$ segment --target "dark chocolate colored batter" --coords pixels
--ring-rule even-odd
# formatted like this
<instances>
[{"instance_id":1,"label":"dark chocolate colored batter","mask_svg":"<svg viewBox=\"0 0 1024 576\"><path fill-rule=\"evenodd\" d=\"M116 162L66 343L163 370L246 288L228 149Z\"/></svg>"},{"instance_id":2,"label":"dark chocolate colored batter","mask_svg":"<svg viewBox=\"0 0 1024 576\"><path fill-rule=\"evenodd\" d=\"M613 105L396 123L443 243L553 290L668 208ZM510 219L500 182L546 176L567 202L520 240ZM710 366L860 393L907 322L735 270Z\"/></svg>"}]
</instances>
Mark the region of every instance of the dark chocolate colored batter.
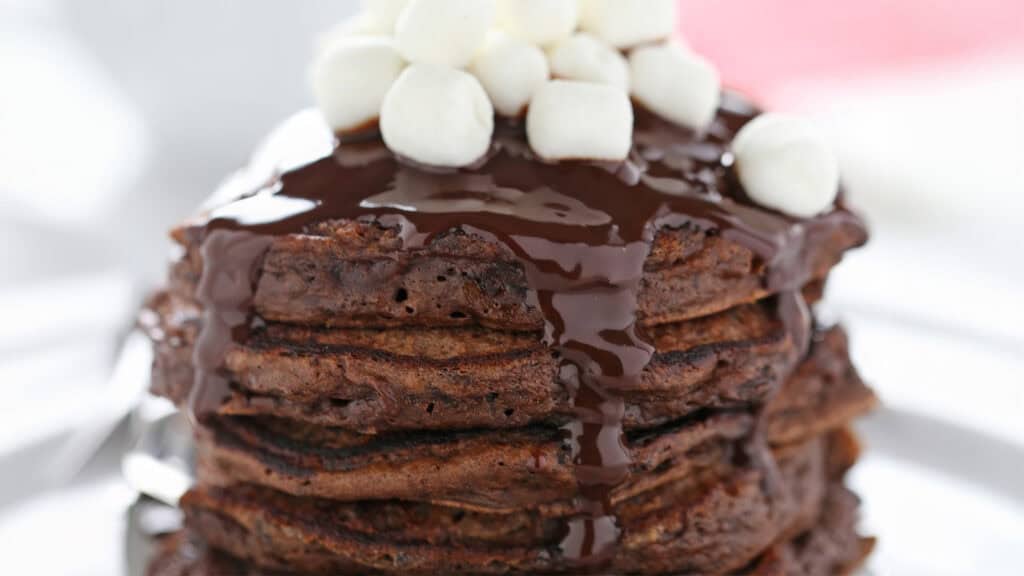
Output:
<instances>
[{"instance_id":1,"label":"dark chocolate colored batter","mask_svg":"<svg viewBox=\"0 0 1024 576\"><path fill-rule=\"evenodd\" d=\"M799 289L809 278L804 246L814 226L831 226L851 216L841 208L811 220L798 221L750 204L732 177L728 142L757 111L738 97L726 94L716 121L705 134L693 134L640 109L637 113L633 150L628 161L616 164L584 162L546 163L532 155L520 125L499 125L490 154L473 167L457 170L430 169L396 158L375 135L338 143L325 127L300 156L285 163L275 157L255 189L237 189L234 200L211 211L204 222L189 229L193 241L202 246L204 269L198 292L205 316L194 360L198 375L191 397L192 414L199 423L229 396L229 383L222 370L225 352L233 341L243 341L261 323L250 307L261 260L275 236L300 233L315 223L341 219L368 221L399 229L406 249L416 249L454 228L481 235L509 247L524 267L531 290L530 302L545 315L545 341L561 359L561 382L573 395L577 418L564 428L572 444L579 490L578 514L567 526L560 553L580 571L598 570L613 553L620 534L616 519L610 512L608 493L627 478L631 456L622 443L623 401L616 391L636 381L654 353L636 320L637 296L644 263L658 228L694 225L745 245L760 256L768 270L766 288L780 295L778 310L793 340L806 346L811 321Z\"/></svg>"}]
</instances>

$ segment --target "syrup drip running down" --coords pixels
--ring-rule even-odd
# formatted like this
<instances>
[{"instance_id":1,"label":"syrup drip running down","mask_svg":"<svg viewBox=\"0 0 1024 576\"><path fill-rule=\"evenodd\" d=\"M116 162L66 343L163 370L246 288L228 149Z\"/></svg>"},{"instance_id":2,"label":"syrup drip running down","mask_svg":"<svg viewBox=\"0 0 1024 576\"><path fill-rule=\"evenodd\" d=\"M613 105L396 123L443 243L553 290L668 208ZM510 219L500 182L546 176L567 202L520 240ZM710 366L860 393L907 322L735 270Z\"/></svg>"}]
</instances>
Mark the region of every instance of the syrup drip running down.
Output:
<instances>
[{"instance_id":1,"label":"syrup drip running down","mask_svg":"<svg viewBox=\"0 0 1024 576\"><path fill-rule=\"evenodd\" d=\"M356 220L399 230L405 251L421 249L437 237L458 229L505 245L522 264L531 290L530 301L545 317L545 341L561 356L560 381L574 398L575 419L566 426L579 486L578 514L568 521L560 548L562 562L575 573L607 570L622 534L611 502L616 488L628 478L632 461L623 439L623 389L636 385L654 352L637 321L643 267L659 228L692 226L740 243L759 255L768 271L766 289L780 295L779 314L794 340L807 346L810 318L799 290L810 277L805 248L816 226L826 229L853 217L843 210L801 223L748 204L729 176L727 143L757 111L731 95L708 134L698 137L639 110L632 159L616 166L588 163L546 164L531 156L520 126L501 126L491 154L473 169L437 172L397 160L378 139L338 144L314 115L301 116L272 139L249 173L222 191L226 201L189 229L189 242L200 247L204 265L197 296L205 311L195 358L196 380L190 401L194 421L201 423L231 396L231 382L222 369L226 352L260 322L252 307L262 260L277 236L306 232L313 224L338 219Z\"/></svg>"}]
</instances>

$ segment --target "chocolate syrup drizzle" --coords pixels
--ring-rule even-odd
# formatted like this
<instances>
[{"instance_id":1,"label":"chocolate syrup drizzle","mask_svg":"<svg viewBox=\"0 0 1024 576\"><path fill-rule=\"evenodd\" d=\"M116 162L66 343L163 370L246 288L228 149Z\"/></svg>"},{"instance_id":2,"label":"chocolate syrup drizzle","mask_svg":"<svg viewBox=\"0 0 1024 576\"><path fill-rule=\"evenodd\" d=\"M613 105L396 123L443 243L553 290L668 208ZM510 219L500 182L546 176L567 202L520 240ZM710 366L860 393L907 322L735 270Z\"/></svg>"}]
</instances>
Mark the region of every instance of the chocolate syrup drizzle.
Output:
<instances>
[{"instance_id":1,"label":"chocolate syrup drizzle","mask_svg":"<svg viewBox=\"0 0 1024 576\"><path fill-rule=\"evenodd\" d=\"M476 166L459 170L431 170L397 158L376 138L338 143L312 112L298 117L273 137L247 174L221 192L229 201L211 210L204 220L189 229L189 241L201 246L204 268L197 295L204 309L204 320L194 360L197 374L190 401L194 419L200 423L229 397L232 385L222 366L231 343L244 341L258 320L251 306L263 257L277 236L302 233L315 223L343 219L364 221L399 230L405 250L421 249L439 235L458 229L499 242L511 250L524 268L531 289L530 302L546 319L545 340L561 358L560 381L574 398L575 420L564 428L571 443L579 489L578 515L568 521L559 555L575 573L608 568L621 534L611 503L611 494L628 477L631 458L622 438L623 402L619 390L635 384L655 352L637 321L637 298L645 262L658 229L691 225L745 245L761 257L767 270L765 288L779 295L779 316L802 349L809 343L810 319L799 289L811 276L804 248L814 226L829 227L853 216L841 209L813 220L797 221L752 205L731 178L728 142L757 111L740 98L726 94L719 116L706 134L696 135L638 109L633 152L627 162L612 164L578 162L553 164L537 160L526 145L521 125L500 125L490 154Z\"/></svg>"}]
</instances>

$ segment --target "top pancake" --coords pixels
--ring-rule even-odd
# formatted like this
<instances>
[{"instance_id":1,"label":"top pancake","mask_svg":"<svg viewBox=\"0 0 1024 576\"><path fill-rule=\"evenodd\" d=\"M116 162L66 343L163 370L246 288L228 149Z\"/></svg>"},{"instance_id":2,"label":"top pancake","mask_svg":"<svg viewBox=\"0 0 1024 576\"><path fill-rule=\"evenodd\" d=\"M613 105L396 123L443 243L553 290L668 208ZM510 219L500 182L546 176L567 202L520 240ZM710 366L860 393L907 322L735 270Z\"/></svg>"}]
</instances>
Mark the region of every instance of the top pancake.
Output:
<instances>
[{"instance_id":1,"label":"top pancake","mask_svg":"<svg viewBox=\"0 0 1024 576\"><path fill-rule=\"evenodd\" d=\"M421 249L403 250L398 230L373 223L338 221L323 224L305 233L276 237L261 264L253 305L256 314L268 321L309 325L340 327L452 326L479 324L497 329L532 330L543 328L542 314L529 301L527 279L522 265L500 244L457 228ZM675 322L713 314L767 296L765 264L747 247L707 231L688 226L659 232L646 262L638 298L638 320L646 326ZM845 251L863 244L867 237L862 223L849 212L837 212L818 218L807 243L810 280L823 280ZM193 297L204 265L199 246L188 241L182 228L174 236L186 249L184 256L171 266L171 291L179 295Z\"/></svg>"},{"instance_id":2,"label":"top pancake","mask_svg":"<svg viewBox=\"0 0 1024 576\"><path fill-rule=\"evenodd\" d=\"M525 150L521 127L498 131L494 151L480 166L449 173L421 169L399 162L377 139L337 144L320 119L301 114L288 122L271 137L248 168L218 191L207 212L173 230L172 237L185 251L172 266L170 290L180 297L195 297L204 267L204 241L219 228L272 237L265 252L248 272L255 281L251 311L266 321L332 327L452 326L478 324L497 329L536 330L544 327L544 317L532 300L530 275L520 251L534 245L538 253L527 258L531 265L585 266L593 273L616 275L619 284L625 271L601 270L615 251L645 247L634 254L643 266L637 293L637 322L649 326L702 317L825 277L846 250L863 244L868 236L861 220L840 205L830 212L808 219L794 219L749 202L730 171L728 145L739 128L757 112L736 96L727 94L716 120L705 133L696 134L643 114L637 115L632 159L618 167L586 162L547 164ZM787 276L784 287L778 285L778 275ZM571 263L561 257L587 259Z\"/></svg>"}]
</instances>

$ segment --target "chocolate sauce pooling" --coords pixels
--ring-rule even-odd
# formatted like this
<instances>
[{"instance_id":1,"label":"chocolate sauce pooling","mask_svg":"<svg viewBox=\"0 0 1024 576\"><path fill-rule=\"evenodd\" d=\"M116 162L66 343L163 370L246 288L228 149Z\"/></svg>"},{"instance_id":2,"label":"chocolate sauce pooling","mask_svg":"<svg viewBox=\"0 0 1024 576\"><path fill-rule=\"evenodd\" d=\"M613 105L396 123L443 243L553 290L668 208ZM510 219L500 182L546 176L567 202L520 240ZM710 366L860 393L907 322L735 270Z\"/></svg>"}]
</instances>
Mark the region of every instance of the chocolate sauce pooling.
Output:
<instances>
[{"instance_id":1,"label":"chocolate sauce pooling","mask_svg":"<svg viewBox=\"0 0 1024 576\"><path fill-rule=\"evenodd\" d=\"M339 219L360 220L399 230L405 250L419 249L455 227L500 243L512 251L524 268L531 290L530 303L544 313L546 343L561 357L560 380L574 398L575 420L564 428L572 449L579 489L578 514L569 520L556 557L575 573L604 570L613 557L621 533L610 503L610 492L627 479L631 459L622 439L623 401L619 390L636 382L655 352L637 322L637 298L644 265L657 231L662 227L695 226L748 246L766 265L766 288L779 295L779 313L795 342L808 345L810 317L799 291L810 275L804 248L815 227L831 227L853 216L841 209L815 219L797 221L750 204L731 176L728 142L757 111L740 98L726 94L718 117L706 134L696 135L638 109L631 157L623 163L544 163L531 154L520 125L499 125L490 155L468 169L437 171L396 158L377 137L338 143L312 112L298 117L273 138L248 172L221 191L229 201L211 210L203 221L188 229L189 240L201 246L204 268L197 294L205 313L194 360L197 374L190 401L194 420L201 423L229 397L232 386L222 367L226 351L233 342L243 342L259 321L251 307L262 259L276 236L302 233L315 223Z\"/></svg>"}]
</instances>

